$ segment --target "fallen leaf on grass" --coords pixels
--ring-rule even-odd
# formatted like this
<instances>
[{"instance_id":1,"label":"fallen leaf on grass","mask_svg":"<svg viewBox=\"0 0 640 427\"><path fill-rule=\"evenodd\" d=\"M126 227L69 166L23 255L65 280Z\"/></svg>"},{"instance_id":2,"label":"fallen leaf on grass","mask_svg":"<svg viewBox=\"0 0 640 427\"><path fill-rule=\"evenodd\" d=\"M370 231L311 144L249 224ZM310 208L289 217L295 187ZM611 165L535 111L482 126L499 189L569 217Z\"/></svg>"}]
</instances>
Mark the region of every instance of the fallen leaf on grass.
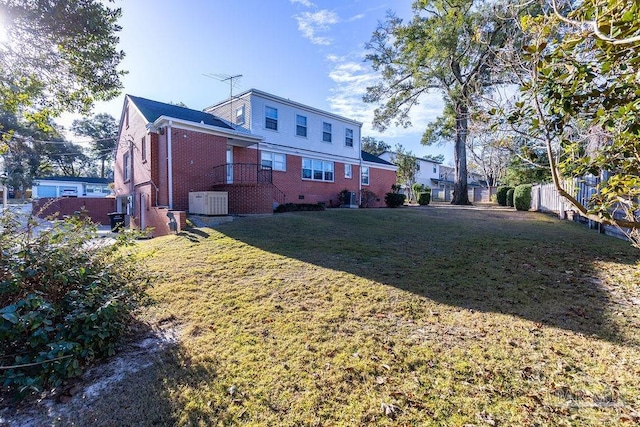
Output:
<instances>
[{"instance_id":1,"label":"fallen leaf on grass","mask_svg":"<svg viewBox=\"0 0 640 427\"><path fill-rule=\"evenodd\" d=\"M381 409L384 414L385 415L390 418L395 418L396 414L396 413L400 411L400 408L397 406L392 404L388 404L383 402L382 404L381 402Z\"/></svg>"}]
</instances>

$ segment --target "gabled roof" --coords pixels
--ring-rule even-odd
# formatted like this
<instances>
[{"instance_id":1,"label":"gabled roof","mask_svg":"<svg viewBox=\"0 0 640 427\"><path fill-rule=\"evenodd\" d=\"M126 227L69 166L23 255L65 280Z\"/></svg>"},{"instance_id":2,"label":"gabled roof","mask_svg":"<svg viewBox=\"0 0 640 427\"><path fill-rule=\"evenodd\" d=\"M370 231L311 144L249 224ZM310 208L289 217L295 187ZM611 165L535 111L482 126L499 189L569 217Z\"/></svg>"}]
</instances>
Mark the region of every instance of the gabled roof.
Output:
<instances>
[{"instance_id":1,"label":"gabled roof","mask_svg":"<svg viewBox=\"0 0 640 427\"><path fill-rule=\"evenodd\" d=\"M394 166L396 166L394 164L387 161L367 152L363 151L361 151L362 159L364 161L372 163L376 163L385 165Z\"/></svg>"},{"instance_id":2,"label":"gabled roof","mask_svg":"<svg viewBox=\"0 0 640 427\"><path fill-rule=\"evenodd\" d=\"M149 123L154 123L159 117L164 116L196 123L200 123L225 129L236 130L230 126L222 120L212 114L175 105L160 102L130 95L127 95Z\"/></svg>"},{"instance_id":3,"label":"gabled roof","mask_svg":"<svg viewBox=\"0 0 640 427\"><path fill-rule=\"evenodd\" d=\"M106 185L111 182L108 178L88 177L82 177L60 176L53 176L51 177L42 177L34 178L34 181L54 181L71 182L75 182L93 184L101 184Z\"/></svg>"}]
</instances>

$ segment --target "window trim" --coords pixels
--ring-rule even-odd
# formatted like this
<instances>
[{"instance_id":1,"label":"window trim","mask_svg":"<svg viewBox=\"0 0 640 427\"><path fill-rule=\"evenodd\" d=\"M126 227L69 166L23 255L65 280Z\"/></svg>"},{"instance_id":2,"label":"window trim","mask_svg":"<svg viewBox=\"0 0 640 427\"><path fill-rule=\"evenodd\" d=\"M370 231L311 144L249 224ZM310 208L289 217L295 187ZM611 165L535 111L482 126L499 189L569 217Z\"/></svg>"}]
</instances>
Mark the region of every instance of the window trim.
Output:
<instances>
[{"instance_id":1,"label":"window trim","mask_svg":"<svg viewBox=\"0 0 640 427\"><path fill-rule=\"evenodd\" d=\"M332 143L332 123L322 121L322 142L331 143ZM328 132L324 129L326 129L327 125L329 130ZM326 139L326 135L328 135L328 140Z\"/></svg>"},{"instance_id":2,"label":"window trim","mask_svg":"<svg viewBox=\"0 0 640 427\"><path fill-rule=\"evenodd\" d=\"M324 182L331 183L335 182L335 162L331 161L307 157L302 157L301 179L303 180L319 182ZM321 172L322 179L314 178L316 172ZM305 159L311 163L310 168L305 168ZM305 177L305 170L310 171L310 177ZM318 161L320 164L320 168L318 169L313 166L317 164ZM326 179L327 173L331 173L331 179ZM326 167L330 165L329 169Z\"/></svg>"},{"instance_id":3,"label":"window trim","mask_svg":"<svg viewBox=\"0 0 640 427\"><path fill-rule=\"evenodd\" d=\"M296 113L296 136L306 138L308 137L308 120L307 116L304 116ZM298 118L303 118L304 120L304 125L299 124L298 122ZM298 132L300 128L304 129L304 135L299 134L299 132Z\"/></svg>"},{"instance_id":4,"label":"window trim","mask_svg":"<svg viewBox=\"0 0 640 427\"><path fill-rule=\"evenodd\" d=\"M147 148L146 135L141 138L141 161L144 163L148 162L147 161Z\"/></svg>"},{"instance_id":5,"label":"window trim","mask_svg":"<svg viewBox=\"0 0 640 427\"><path fill-rule=\"evenodd\" d=\"M131 156L129 152L127 152L123 154L123 181L126 182L130 181L131 177L130 174L131 160Z\"/></svg>"},{"instance_id":6,"label":"window trim","mask_svg":"<svg viewBox=\"0 0 640 427\"><path fill-rule=\"evenodd\" d=\"M278 110L277 108L266 105L265 104L264 113L265 120L264 122L264 126L265 130L278 131ZM271 117L266 114L268 114L268 110L273 110L275 113L275 117ZM268 120L269 120L273 121L275 128L271 127L268 126Z\"/></svg>"},{"instance_id":7,"label":"window trim","mask_svg":"<svg viewBox=\"0 0 640 427\"><path fill-rule=\"evenodd\" d=\"M352 179L353 177L353 168L351 164L345 163L344 165L345 171L344 175L345 179ZM348 174L347 172L348 170Z\"/></svg>"},{"instance_id":8,"label":"window trim","mask_svg":"<svg viewBox=\"0 0 640 427\"><path fill-rule=\"evenodd\" d=\"M287 164L286 154L281 153L277 153L269 151L261 151L260 156L260 162L261 166L267 166L271 167L271 170L276 171L281 171L286 172L286 162ZM276 163L275 156L282 156L282 168L277 168ZM272 159L265 159L271 162L270 166L263 163L265 160L263 156L265 155L271 155Z\"/></svg>"},{"instance_id":9,"label":"window trim","mask_svg":"<svg viewBox=\"0 0 640 427\"><path fill-rule=\"evenodd\" d=\"M362 166L361 171L361 179L362 185L370 186L370 168L367 166ZM365 179L366 176L366 181Z\"/></svg>"},{"instance_id":10,"label":"window trim","mask_svg":"<svg viewBox=\"0 0 640 427\"><path fill-rule=\"evenodd\" d=\"M349 128L345 128L345 146L348 147L353 148L354 137L353 136L354 134L353 129ZM349 131L351 134L351 136L349 136ZM349 141L350 139L350 144L348 143Z\"/></svg>"},{"instance_id":11,"label":"window trim","mask_svg":"<svg viewBox=\"0 0 640 427\"><path fill-rule=\"evenodd\" d=\"M245 117L245 105L242 105L236 108L235 117L235 124L238 125L244 125L246 120ZM238 120L240 117L241 121ZM239 114L237 113L242 112Z\"/></svg>"}]
</instances>

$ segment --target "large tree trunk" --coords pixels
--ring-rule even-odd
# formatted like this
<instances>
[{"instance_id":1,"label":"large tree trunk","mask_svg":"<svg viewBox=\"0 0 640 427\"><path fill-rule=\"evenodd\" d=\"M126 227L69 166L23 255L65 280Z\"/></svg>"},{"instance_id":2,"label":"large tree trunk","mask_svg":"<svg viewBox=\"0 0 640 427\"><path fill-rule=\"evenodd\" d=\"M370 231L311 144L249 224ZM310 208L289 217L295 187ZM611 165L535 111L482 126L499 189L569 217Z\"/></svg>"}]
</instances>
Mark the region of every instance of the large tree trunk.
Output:
<instances>
[{"instance_id":1,"label":"large tree trunk","mask_svg":"<svg viewBox=\"0 0 640 427\"><path fill-rule=\"evenodd\" d=\"M454 190L451 204L458 205L471 205L468 196L467 173L466 145L466 141L468 125L468 109L466 105L456 104L454 107L456 114L456 128L454 154Z\"/></svg>"}]
</instances>

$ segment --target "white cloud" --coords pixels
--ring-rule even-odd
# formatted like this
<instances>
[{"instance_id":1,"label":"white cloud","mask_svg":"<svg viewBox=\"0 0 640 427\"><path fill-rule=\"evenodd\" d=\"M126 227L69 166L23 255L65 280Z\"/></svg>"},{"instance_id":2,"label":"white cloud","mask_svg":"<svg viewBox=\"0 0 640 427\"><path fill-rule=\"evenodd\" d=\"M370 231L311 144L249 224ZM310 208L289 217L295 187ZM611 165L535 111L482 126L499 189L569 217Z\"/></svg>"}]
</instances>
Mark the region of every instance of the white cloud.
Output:
<instances>
[{"instance_id":1,"label":"white cloud","mask_svg":"<svg viewBox=\"0 0 640 427\"><path fill-rule=\"evenodd\" d=\"M312 43L320 45L331 45L331 38L319 35L317 33L326 33L330 28L330 26L339 22L339 17L335 12L324 9L314 12L304 12L296 16L295 17L298 22L298 28L305 38L309 39Z\"/></svg>"},{"instance_id":2,"label":"white cloud","mask_svg":"<svg viewBox=\"0 0 640 427\"><path fill-rule=\"evenodd\" d=\"M361 13L353 16L346 21L348 22L352 22L358 20L359 20L365 17L365 16L366 15Z\"/></svg>"},{"instance_id":3,"label":"white cloud","mask_svg":"<svg viewBox=\"0 0 640 427\"><path fill-rule=\"evenodd\" d=\"M423 96L421 103L413 107L410 113L412 126L408 128L390 126L383 134L374 129L372 123L375 109L378 105L365 103L362 99L367 87L372 86L378 81L379 75L375 72L365 63L334 55L328 55L326 59L335 64L328 75L334 83L334 87L331 91L332 95L327 99L332 111L340 115L359 121L363 123L362 135L379 137L390 143L389 139L410 137L418 143L426 126L441 114L443 109L443 103L440 95L436 93Z\"/></svg>"},{"instance_id":4,"label":"white cloud","mask_svg":"<svg viewBox=\"0 0 640 427\"><path fill-rule=\"evenodd\" d=\"M294 4L298 3L306 7L314 7L315 5L315 4L308 0L290 0L290 4Z\"/></svg>"}]
</instances>

